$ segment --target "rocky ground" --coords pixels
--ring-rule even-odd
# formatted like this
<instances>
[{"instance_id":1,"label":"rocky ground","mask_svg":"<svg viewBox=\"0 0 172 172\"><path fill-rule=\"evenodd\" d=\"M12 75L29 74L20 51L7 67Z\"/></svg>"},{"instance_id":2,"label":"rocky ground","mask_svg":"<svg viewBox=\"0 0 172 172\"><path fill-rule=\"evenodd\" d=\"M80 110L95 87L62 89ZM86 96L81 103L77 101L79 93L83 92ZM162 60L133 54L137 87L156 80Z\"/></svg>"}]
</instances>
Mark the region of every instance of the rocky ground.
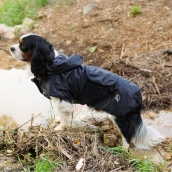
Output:
<instances>
[{"instance_id":1,"label":"rocky ground","mask_svg":"<svg viewBox=\"0 0 172 172\"><path fill-rule=\"evenodd\" d=\"M170 109L172 104L172 53L170 49L172 46L172 32L171 28L172 20L172 0L156 0L152 1L148 0L119 0L57 0L59 1L51 0L49 5L43 8L38 11L37 20L32 32L36 33L44 37L53 44L56 49L61 53L65 53L69 56L74 53L78 53L84 57L84 63L86 64L99 66L114 72L138 84L142 88L143 104L143 110L152 109ZM0 52L0 69L23 68L25 64L12 59L8 53L1 49ZM15 39L9 40L1 37L0 43L0 47L7 49L9 48L11 44L18 42L18 34ZM139 6L143 12L135 17L130 17L130 10L133 5Z\"/></svg>"}]
</instances>

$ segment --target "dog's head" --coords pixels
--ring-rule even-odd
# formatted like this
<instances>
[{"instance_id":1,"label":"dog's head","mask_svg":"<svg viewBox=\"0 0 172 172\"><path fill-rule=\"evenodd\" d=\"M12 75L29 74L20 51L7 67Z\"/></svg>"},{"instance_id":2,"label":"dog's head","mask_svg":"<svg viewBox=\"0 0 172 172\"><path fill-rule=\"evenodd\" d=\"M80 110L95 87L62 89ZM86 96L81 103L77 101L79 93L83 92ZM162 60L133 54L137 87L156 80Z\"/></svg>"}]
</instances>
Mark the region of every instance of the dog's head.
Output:
<instances>
[{"instance_id":1,"label":"dog's head","mask_svg":"<svg viewBox=\"0 0 172 172\"><path fill-rule=\"evenodd\" d=\"M10 51L12 56L19 60L23 61L27 61L31 63L31 70L33 74L34 74L36 78L46 78L48 69L48 66L52 65L53 61L55 57L55 54L53 46L44 39L41 37L35 34L25 34L27 35L22 35L19 39L19 44L14 45L10 47Z\"/></svg>"}]
</instances>

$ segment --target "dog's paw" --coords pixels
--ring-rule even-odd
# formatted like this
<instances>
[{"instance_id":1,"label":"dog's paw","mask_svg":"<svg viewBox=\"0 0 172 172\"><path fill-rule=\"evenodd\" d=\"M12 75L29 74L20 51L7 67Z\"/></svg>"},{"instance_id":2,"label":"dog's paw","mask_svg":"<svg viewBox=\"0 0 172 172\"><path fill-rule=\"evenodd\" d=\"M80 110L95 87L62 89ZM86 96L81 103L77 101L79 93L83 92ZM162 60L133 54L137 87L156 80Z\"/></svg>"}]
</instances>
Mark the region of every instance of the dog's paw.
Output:
<instances>
[{"instance_id":1,"label":"dog's paw","mask_svg":"<svg viewBox=\"0 0 172 172\"><path fill-rule=\"evenodd\" d=\"M55 123L60 123L61 119L60 116L56 116L54 120Z\"/></svg>"},{"instance_id":2,"label":"dog's paw","mask_svg":"<svg viewBox=\"0 0 172 172\"><path fill-rule=\"evenodd\" d=\"M57 131L60 130L65 130L67 127L61 124L58 125L58 126L53 129Z\"/></svg>"}]
</instances>

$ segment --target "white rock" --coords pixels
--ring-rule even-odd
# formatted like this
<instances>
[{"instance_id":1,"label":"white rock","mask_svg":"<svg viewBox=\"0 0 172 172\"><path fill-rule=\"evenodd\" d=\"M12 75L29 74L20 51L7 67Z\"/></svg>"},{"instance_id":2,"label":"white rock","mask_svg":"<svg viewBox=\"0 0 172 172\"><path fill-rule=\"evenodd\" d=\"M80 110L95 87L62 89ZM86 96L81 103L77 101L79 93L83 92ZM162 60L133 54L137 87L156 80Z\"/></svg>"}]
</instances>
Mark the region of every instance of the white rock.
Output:
<instances>
[{"instance_id":1,"label":"white rock","mask_svg":"<svg viewBox=\"0 0 172 172\"><path fill-rule=\"evenodd\" d=\"M18 32L24 34L22 33L26 33L30 31L30 30L29 26L25 25L21 24L23 25L18 25L14 26L15 30Z\"/></svg>"},{"instance_id":2,"label":"white rock","mask_svg":"<svg viewBox=\"0 0 172 172\"><path fill-rule=\"evenodd\" d=\"M83 12L83 14L87 14L88 13L94 8L94 4L88 4L88 5L84 7Z\"/></svg>"},{"instance_id":3,"label":"white rock","mask_svg":"<svg viewBox=\"0 0 172 172\"><path fill-rule=\"evenodd\" d=\"M34 21L31 19L26 17L23 21L22 25L30 26L34 24Z\"/></svg>"},{"instance_id":4,"label":"white rock","mask_svg":"<svg viewBox=\"0 0 172 172\"><path fill-rule=\"evenodd\" d=\"M0 24L0 36L4 38L11 39L12 39L16 36L15 35L14 32L15 34L15 29L13 27L9 27L4 24Z\"/></svg>"}]
</instances>

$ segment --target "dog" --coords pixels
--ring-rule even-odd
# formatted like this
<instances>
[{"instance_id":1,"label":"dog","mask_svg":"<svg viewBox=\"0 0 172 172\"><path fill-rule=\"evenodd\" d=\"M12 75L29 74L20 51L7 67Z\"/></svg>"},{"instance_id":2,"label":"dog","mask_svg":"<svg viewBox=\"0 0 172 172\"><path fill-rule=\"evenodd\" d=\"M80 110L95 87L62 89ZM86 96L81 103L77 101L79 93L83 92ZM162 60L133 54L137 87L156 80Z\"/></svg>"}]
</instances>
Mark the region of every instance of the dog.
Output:
<instances>
[{"instance_id":1,"label":"dog","mask_svg":"<svg viewBox=\"0 0 172 172\"><path fill-rule=\"evenodd\" d=\"M151 127L145 125L141 117L142 99L140 89L138 86L131 82L116 74L98 67L86 65L83 64L83 58L79 55L73 54L70 58L63 54L59 54L52 45L39 35L29 33L21 36L19 39L19 43L10 47L10 51L12 56L19 60L29 62L31 67L31 71L35 77L32 80L36 85L41 93L46 97L52 100L57 106L60 116L60 123L56 128L56 130L64 130L65 128L69 128L71 123L73 110L73 104L79 103L83 105L85 104L89 107L104 111L110 115L113 122L118 127L122 134L122 140L124 148L128 148L131 141L132 140L137 149L149 149L162 141L164 137L156 130Z\"/></svg>"}]
</instances>

